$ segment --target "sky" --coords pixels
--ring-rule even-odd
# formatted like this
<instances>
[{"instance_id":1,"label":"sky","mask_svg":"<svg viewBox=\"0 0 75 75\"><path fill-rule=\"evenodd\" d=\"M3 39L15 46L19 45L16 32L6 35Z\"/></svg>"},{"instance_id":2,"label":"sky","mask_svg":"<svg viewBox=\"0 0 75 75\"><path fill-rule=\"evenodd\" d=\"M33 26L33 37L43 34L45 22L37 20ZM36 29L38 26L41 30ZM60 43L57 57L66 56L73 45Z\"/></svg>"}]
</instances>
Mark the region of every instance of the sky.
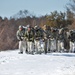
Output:
<instances>
[{"instance_id":1,"label":"sky","mask_svg":"<svg viewBox=\"0 0 75 75\"><path fill-rule=\"evenodd\" d=\"M60 11L65 12L66 10L65 6L66 6L67 3L69 3L69 0L0 0L0 16L4 17L8 17L8 19L11 15L12 16L17 13L21 10L26 10L30 11L30 12L35 14L37 16L48 14L50 14L50 12L52 12L56 10L59 12Z\"/></svg>"}]
</instances>

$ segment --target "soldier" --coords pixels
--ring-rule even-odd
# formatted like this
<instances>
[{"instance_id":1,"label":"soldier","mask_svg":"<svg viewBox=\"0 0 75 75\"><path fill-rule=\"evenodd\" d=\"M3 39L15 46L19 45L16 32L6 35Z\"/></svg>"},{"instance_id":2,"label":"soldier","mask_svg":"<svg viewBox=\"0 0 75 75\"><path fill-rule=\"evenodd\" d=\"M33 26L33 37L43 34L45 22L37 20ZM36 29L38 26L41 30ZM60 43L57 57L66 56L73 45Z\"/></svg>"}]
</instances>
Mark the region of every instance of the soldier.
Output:
<instances>
[{"instance_id":1,"label":"soldier","mask_svg":"<svg viewBox=\"0 0 75 75\"><path fill-rule=\"evenodd\" d=\"M34 40L35 38L34 42L35 44L35 51L38 55L38 53L41 54L42 52L42 48L41 47L42 43L41 45L43 37L43 33L42 29L38 26L35 26L34 28L35 30Z\"/></svg>"},{"instance_id":2,"label":"soldier","mask_svg":"<svg viewBox=\"0 0 75 75\"><path fill-rule=\"evenodd\" d=\"M27 40L28 52L30 54L34 54L34 34L33 30L31 26L29 26L25 34L26 40Z\"/></svg>"},{"instance_id":3,"label":"soldier","mask_svg":"<svg viewBox=\"0 0 75 75\"><path fill-rule=\"evenodd\" d=\"M70 33L70 52L75 52L75 31L73 30L71 30Z\"/></svg>"},{"instance_id":4,"label":"soldier","mask_svg":"<svg viewBox=\"0 0 75 75\"><path fill-rule=\"evenodd\" d=\"M60 52L64 51L64 33L63 35L64 31L63 33L63 28L60 28L58 32L58 38L57 36L58 43L57 41L58 45L57 46L58 52Z\"/></svg>"},{"instance_id":5,"label":"soldier","mask_svg":"<svg viewBox=\"0 0 75 75\"><path fill-rule=\"evenodd\" d=\"M70 33L68 28L64 28L64 48L66 52L69 52L70 46Z\"/></svg>"},{"instance_id":6,"label":"soldier","mask_svg":"<svg viewBox=\"0 0 75 75\"><path fill-rule=\"evenodd\" d=\"M50 52L50 27L49 30L47 25L44 25L44 49L45 55L49 50Z\"/></svg>"},{"instance_id":7,"label":"soldier","mask_svg":"<svg viewBox=\"0 0 75 75\"><path fill-rule=\"evenodd\" d=\"M23 54L23 50L24 48L26 52L26 43L24 35L25 35L25 30L21 24L19 27L19 29L16 34L17 38L19 41L19 48L20 52L18 53Z\"/></svg>"}]
</instances>

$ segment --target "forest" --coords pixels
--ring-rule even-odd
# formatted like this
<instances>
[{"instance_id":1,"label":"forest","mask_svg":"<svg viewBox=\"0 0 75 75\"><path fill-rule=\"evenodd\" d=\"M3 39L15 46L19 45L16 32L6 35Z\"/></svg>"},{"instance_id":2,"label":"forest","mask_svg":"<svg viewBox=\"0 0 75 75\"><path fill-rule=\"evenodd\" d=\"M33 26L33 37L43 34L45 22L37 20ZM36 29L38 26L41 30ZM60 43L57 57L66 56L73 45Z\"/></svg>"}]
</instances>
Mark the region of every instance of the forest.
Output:
<instances>
[{"instance_id":1,"label":"forest","mask_svg":"<svg viewBox=\"0 0 75 75\"><path fill-rule=\"evenodd\" d=\"M11 18L4 17L3 19L0 15L0 51L3 50L7 50L11 49L11 50L19 48L18 47L18 41L16 37L16 33L18 29L19 25L24 25L22 26L30 25L34 27L35 25L39 25L41 27L44 25L48 25L48 26L56 28L60 28L61 26L64 27L68 27L70 29L75 29L75 0L71 0L71 2L67 5L66 6L66 12L60 12L62 11L58 12L56 9L54 12L50 12L50 14L42 15L43 16L38 16L38 17L27 10L21 10L16 14L12 16L9 17Z\"/></svg>"}]
</instances>

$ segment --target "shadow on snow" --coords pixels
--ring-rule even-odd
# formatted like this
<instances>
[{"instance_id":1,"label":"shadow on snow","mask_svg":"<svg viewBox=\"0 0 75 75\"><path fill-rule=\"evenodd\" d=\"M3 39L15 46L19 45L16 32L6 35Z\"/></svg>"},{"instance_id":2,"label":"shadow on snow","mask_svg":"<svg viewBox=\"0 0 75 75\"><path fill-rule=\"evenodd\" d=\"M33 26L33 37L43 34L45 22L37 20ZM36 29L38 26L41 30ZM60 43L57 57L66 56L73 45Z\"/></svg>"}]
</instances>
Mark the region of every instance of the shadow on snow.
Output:
<instances>
[{"instance_id":1,"label":"shadow on snow","mask_svg":"<svg viewBox=\"0 0 75 75\"><path fill-rule=\"evenodd\" d=\"M46 55L58 56L62 56L71 57L75 57L75 53L50 53Z\"/></svg>"}]
</instances>

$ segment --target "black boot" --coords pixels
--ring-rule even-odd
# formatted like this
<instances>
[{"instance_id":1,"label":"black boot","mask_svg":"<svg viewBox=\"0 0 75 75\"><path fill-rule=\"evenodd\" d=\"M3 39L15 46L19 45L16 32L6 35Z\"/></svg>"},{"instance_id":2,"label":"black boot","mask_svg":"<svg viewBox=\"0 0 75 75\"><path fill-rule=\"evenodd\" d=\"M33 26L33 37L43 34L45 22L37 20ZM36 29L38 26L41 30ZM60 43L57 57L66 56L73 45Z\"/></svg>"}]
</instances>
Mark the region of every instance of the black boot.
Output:
<instances>
[{"instance_id":1,"label":"black boot","mask_svg":"<svg viewBox=\"0 0 75 75\"><path fill-rule=\"evenodd\" d=\"M25 53L28 54L28 50L26 49Z\"/></svg>"},{"instance_id":2,"label":"black boot","mask_svg":"<svg viewBox=\"0 0 75 75\"><path fill-rule=\"evenodd\" d=\"M19 52L19 54L23 54L23 52Z\"/></svg>"}]
</instances>

